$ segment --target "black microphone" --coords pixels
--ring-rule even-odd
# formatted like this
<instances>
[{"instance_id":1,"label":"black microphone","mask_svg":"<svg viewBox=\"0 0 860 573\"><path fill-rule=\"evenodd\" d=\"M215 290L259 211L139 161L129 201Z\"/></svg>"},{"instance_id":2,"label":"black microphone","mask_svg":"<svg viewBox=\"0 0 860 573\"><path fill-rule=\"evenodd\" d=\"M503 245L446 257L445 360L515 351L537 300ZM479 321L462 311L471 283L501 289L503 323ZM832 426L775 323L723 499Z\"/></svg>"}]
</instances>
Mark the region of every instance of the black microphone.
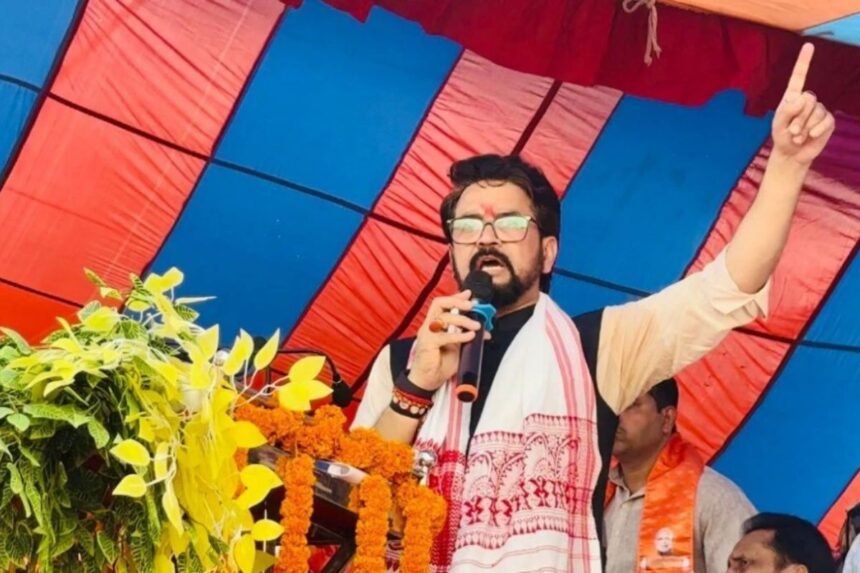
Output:
<instances>
[{"instance_id":1,"label":"black microphone","mask_svg":"<svg viewBox=\"0 0 860 573\"><path fill-rule=\"evenodd\" d=\"M492 321L495 314L495 309L489 302L492 298L493 292L492 279L489 274L483 271L477 270L469 273L463 283L463 289L471 291L475 304L472 310L464 315L481 323L481 327L476 333L472 340L462 345L458 373L456 381L455 394L461 401L472 402L478 397L478 386L480 379L484 345L484 332L492 330Z\"/></svg>"}]
</instances>

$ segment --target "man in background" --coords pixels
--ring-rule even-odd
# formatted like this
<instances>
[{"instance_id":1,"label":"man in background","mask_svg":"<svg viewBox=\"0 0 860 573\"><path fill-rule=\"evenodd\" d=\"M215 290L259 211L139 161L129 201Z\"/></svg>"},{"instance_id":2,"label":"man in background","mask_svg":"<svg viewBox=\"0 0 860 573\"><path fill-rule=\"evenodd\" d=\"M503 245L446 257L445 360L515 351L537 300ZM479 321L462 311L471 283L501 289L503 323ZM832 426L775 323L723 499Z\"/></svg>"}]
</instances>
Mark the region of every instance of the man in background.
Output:
<instances>
[{"instance_id":1,"label":"man in background","mask_svg":"<svg viewBox=\"0 0 860 573\"><path fill-rule=\"evenodd\" d=\"M828 543L818 529L808 521L791 515L771 513L762 513L751 518L744 526L744 535L734 548L728 562L728 573L834 573L837 568Z\"/></svg>"},{"instance_id":2,"label":"man in background","mask_svg":"<svg viewBox=\"0 0 860 573\"><path fill-rule=\"evenodd\" d=\"M744 522L755 513L754 507L734 483L705 465L704 460L692 445L686 442L676 428L679 398L678 386L674 379L668 379L655 386L620 414L613 452L619 463L610 472L606 509L607 573L631 573L640 568L711 573L722 572L734 545L740 537Z\"/></svg>"}]
</instances>

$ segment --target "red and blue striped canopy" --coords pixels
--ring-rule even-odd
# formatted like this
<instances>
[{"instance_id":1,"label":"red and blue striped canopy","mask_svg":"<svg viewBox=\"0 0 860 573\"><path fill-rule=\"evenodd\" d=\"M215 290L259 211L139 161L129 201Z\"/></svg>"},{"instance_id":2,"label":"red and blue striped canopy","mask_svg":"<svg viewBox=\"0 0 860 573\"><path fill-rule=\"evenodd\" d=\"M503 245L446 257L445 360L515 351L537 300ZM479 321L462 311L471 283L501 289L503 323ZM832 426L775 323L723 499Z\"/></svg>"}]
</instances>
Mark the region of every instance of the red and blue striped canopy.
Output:
<instances>
[{"instance_id":1,"label":"red and blue striped canopy","mask_svg":"<svg viewBox=\"0 0 860 573\"><path fill-rule=\"evenodd\" d=\"M388 340L414 332L431 297L455 289L436 215L450 162L474 153L517 152L542 167L563 197L562 247L551 294L572 314L645 296L699 268L724 246L754 194L769 152L770 114L802 38L793 32L658 3L661 54L650 67L643 63L648 11L628 14L606 0L528 0L531 11L487 14L489 2L460 3L420 1L309 0L289 7L277 0L44 0L33 2L0 1L0 321L36 339L97 294L81 272L86 266L121 287L131 274L177 266L187 274L183 293L219 297L201 307L203 323L220 323L226 343L239 328L267 337L279 327L289 346L319 348L331 354L342 374L359 388L374 356ZM845 505L860 498L860 447L856 422L860 404L860 104L860 52L849 21L838 42L819 41L809 87L838 113L836 134L808 178L785 254L775 276L770 319L733 333L716 351L681 374L683 431L763 509L790 511L822 524L833 538Z\"/></svg>"}]
</instances>

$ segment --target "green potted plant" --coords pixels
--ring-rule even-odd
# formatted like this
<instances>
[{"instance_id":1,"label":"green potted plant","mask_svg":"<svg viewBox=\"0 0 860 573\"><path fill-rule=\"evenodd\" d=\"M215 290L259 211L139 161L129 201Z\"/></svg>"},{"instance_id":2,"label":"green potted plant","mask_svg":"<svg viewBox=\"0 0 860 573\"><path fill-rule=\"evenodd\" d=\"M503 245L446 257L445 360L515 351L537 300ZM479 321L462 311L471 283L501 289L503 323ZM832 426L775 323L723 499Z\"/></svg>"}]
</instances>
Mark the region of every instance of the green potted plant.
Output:
<instances>
[{"instance_id":1,"label":"green potted plant","mask_svg":"<svg viewBox=\"0 0 860 573\"><path fill-rule=\"evenodd\" d=\"M174 289L184 280L181 271L172 269L163 275L151 274L144 282L133 276L131 290L122 294L88 271L102 298L81 308L73 325L59 318L60 328L37 346L31 346L12 330L3 329L0 341L0 571L56 572L249 571L266 566L254 542L276 539L283 529L267 519L255 523L244 499L259 499L281 481L269 468L256 465L240 469L236 460L238 450L261 446L266 440L251 422L233 420L232 412L242 397L233 384L233 376L251 366L252 339L241 331L223 365L213 360L219 345L219 327L201 329L191 305L204 300L175 298ZM273 359L279 343L277 332L252 360L258 371Z\"/></svg>"}]
</instances>

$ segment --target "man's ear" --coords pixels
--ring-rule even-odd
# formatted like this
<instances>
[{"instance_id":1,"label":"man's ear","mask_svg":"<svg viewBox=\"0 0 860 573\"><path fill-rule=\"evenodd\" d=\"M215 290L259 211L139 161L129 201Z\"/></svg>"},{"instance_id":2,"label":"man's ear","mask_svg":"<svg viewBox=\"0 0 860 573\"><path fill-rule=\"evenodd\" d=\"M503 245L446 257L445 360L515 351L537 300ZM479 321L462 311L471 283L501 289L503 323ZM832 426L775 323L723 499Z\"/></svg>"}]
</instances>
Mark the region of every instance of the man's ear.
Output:
<instances>
[{"instance_id":1,"label":"man's ear","mask_svg":"<svg viewBox=\"0 0 860 573\"><path fill-rule=\"evenodd\" d=\"M543 253L543 265L541 270L542 274L548 274L552 272L558 255L558 239L555 237L543 237L541 246Z\"/></svg>"},{"instance_id":2,"label":"man's ear","mask_svg":"<svg viewBox=\"0 0 860 573\"><path fill-rule=\"evenodd\" d=\"M672 406L667 406L662 410L663 420L662 430L665 435L671 435L676 427L678 411L676 407Z\"/></svg>"},{"instance_id":3,"label":"man's ear","mask_svg":"<svg viewBox=\"0 0 860 573\"><path fill-rule=\"evenodd\" d=\"M786 573L809 573L808 569L806 565L800 564L792 563L783 568L782 571Z\"/></svg>"}]
</instances>

